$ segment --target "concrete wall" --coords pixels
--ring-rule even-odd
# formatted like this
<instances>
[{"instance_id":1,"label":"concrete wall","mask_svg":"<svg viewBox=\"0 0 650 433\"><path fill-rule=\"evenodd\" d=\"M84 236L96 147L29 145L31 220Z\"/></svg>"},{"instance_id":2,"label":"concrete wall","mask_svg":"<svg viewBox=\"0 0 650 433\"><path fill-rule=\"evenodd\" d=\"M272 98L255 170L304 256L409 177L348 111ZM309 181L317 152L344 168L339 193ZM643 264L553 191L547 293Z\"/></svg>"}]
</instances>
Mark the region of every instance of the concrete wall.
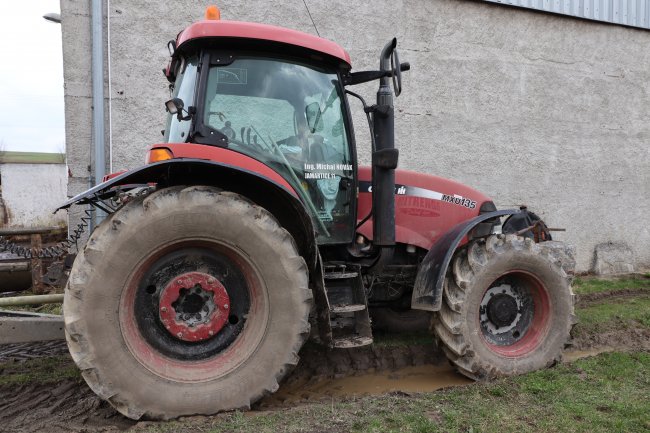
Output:
<instances>
[{"instance_id":1,"label":"concrete wall","mask_svg":"<svg viewBox=\"0 0 650 433\"><path fill-rule=\"evenodd\" d=\"M613 241L629 244L637 268L650 266L650 232L647 224L650 206L650 32L475 1L459 0L402 0L362 2L306 0L319 34L348 48L356 70L377 67L379 50L390 37L398 36L402 61L410 61L413 69L405 75L403 95L397 99L396 133L401 155L400 167L456 179L491 195L500 208L527 204L553 226L568 229L556 237L577 245L579 271L590 269L596 244ZM190 22L202 18L205 2L185 0L173 2L111 0L111 40L114 170L141 165L146 145L159 141L165 115L163 103L170 96L161 70L168 60L165 44ZM90 36L88 1L61 0L66 91L67 155L74 176L67 191L70 196L87 187L90 140ZM316 34L303 0L248 1L219 1L223 18L280 25ZM359 150L364 161L368 161L367 127L356 102L351 102L357 111L356 127ZM363 85L359 90L372 101L375 85Z\"/></svg>"},{"instance_id":2,"label":"concrete wall","mask_svg":"<svg viewBox=\"0 0 650 433\"><path fill-rule=\"evenodd\" d=\"M65 164L0 164L1 193L0 197L4 205L5 220L0 221L0 225L8 227L42 227L61 226L67 224L66 212L51 213L66 199L67 179L67 168Z\"/></svg>"}]
</instances>

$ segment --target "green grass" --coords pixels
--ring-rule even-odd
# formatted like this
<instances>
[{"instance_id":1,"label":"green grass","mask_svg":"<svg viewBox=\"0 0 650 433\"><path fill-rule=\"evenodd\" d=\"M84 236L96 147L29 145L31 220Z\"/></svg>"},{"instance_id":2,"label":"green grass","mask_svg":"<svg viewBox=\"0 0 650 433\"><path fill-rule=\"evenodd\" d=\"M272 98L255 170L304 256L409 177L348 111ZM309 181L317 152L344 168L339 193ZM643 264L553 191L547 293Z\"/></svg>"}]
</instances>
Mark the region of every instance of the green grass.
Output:
<instances>
[{"instance_id":1,"label":"green grass","mask_svg":"<svg viewBox=\"0 0 650 433\"><path fill-rule=\"evenodd\" d=\"M7 385L18 385L34 383L42 384L55 383L65 379L77 379L81 380L80 372L69 356L65 355L31 359L24 361L11 361L0 363L0 386Z\"/></svg>"},{"instance_id":2,"label":"green grass","mask_svg":"<svg viewBox=\"0 0 650 433\"><path fill-rule=\"evenodd\" d=\"M578 327L593 333L605 331L609 329L639 325L650 328L650 297L637 297L633 298L620 299L613 302L604 302L578 309L576 311L579 321Z\"/></svg>"},{"instance_id":3,"label":"green grass","mask_svg":"<svg viewBox=\"0 0 650 433\"><path fill-rule=\"evenodd\" d=\"M0 310L4 310L25 311L33 312L45 314L62 315L63 313L63 307L62 303L54 303L52 304L47 304L37 305L39 304L31 305L14 306L6 307L0 307Z\"/></svg>"},{"instance_id":4,"label":"green grass","mask_svg":"<svg viewBox=\"0 0 650 433\"><path fill-rule=\"evenodd\" d=\"M573 289L576 294L588 294L612 291L618 291L628 289L646 289L650 292L650 273L642 275L636 275L610 279L599 279L591 277L579 277L575 278L572 285Z\"/></svg>"},{"instance_id":5,"label":"green grass","mask_svg":"<svg viewBox=\"0 0 650 433\"><path fill-rule=\"evenodd\" d=\"M650 353L610 353L522 376L484 384L477 384L413 396L391 395L314 403L270 412L232 413L206 418L192 419L142 426L144 430L154 432L235 432L240 433L291 432L476 432L610 432L614 431L641 432L650 430L650 414L648 410L650 390Z\"/></svg>"}]
</instances>

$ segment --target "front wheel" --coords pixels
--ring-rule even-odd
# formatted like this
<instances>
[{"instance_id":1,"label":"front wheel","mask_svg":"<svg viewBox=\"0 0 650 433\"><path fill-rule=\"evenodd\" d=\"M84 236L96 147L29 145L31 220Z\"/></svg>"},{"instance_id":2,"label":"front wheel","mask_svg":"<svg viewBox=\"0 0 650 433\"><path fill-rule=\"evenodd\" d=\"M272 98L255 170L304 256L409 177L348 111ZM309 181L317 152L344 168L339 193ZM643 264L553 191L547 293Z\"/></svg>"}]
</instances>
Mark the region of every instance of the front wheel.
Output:
<instances>
[{"instance_id":1,"label":"front wheel","mask_svg":"<svg viewBox=\"0 0 650 433\"><path fill-rule=\"evenodd\" d=\"M434 315L433 327L447 356L462 374L474 379L480 379L525 373L552 365L560 359L563 350L570 337L570 330L575 321L573 299L568 277L559 264L554 261L551 250L528 239L511 235L494 235L484 239L473 241L456 255L445 282L441 310Z\"/></svg>"},{"instance_id":2,"label":"front wheel","mask_svg":"<svg viewBox=\"0 0 650 433\"><path fill-rule=\"evenodd\" d=\"M281 227L270 213L238 195L208 187L175 187L158 191L147 197L134 200L112 215L96 229L74 264L65 293L64 311L66 336L71 354L90 387L127 417L164 419L193 414L209 414L224 410L249 407L251 403L278 388L278 382L298 361L297 353L309 332L308 316L311 303L307 267L289 233Z\"/></svg>"}]
</instances>

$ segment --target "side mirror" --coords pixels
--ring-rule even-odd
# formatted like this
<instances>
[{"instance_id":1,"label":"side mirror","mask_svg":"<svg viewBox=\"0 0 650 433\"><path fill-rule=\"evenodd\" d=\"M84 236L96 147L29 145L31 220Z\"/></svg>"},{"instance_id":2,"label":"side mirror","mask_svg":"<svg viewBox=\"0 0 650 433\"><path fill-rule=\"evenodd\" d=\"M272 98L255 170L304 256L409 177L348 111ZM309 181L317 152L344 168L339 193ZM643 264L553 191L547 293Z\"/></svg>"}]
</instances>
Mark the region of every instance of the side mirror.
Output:
<instances>
[{"instance_id":1,"label":"side mirror","mask_svg":"<svg viewBox=\"0 0 650 433\"><path fill-rule=\"evenodd\" d=\"M391 62L392 75L393 87L395 97L397 97L401 94L402 88L402 78L401 73L402 69L402 65L399 60L399 56L396 47L392 52L390 60Z\"/></svg>"},{"instance_id":2,"label":"side mirror","mask_svg":"<svg viewBox=\"0 0 650 433\"><path fill-rule=\"evenodd\" d=\"M173 115L177 115L178 121L182 121L191 119L193 113L195 112L194 107L189 107L189 109L185 110L188 114L187 116L183 116L184 107L184 103L182 99L178 98L174 98L169 100L165 103L166 111Z\"/></svg>"},{"instance_id":3,"label":"side mirror","mask_svg":"<svg viewBox=\"0 0 650 433\"><path fill-rule=\"evenodd\" d=\"M323 130L322 114L319 103L315 102L306 106L305 111L306 120L311 133L319 132Z\"/></svg>"},{"instance_id":4,"label":"side mirror","mask_svg":"<svg viewBox=\"0 0 650 433\"><path fill-rule=\"evenodd\" d=\"M169 100L165 103L167 113L168 111L171 115L181 113L184 106L182 99L178 98L174 98Z\"/></svg>"}]
</instances>

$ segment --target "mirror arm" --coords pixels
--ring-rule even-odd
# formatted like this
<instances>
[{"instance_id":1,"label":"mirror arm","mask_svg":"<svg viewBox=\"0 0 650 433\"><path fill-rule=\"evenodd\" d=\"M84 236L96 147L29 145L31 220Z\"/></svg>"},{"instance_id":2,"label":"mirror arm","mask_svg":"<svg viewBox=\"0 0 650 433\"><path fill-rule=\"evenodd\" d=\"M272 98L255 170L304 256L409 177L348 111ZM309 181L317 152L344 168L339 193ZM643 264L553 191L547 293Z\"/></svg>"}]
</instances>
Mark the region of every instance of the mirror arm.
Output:
<instances>
[{"instance_id":1,"label":"mirror arm","mask_svg":"<svg viewBox=\"0 0 650 433\"><path fill-rule=\"evenodd\" d=\"M360 84L376 80L385 77L392 77L393 72L389 70L390 71L363 71L351 73L343 76L343 82L344 86ZM400 69L402 72L410 70L410 62L404 62L400 64Z\"/></svg>"},{"instance_id":2,"label":"mirror arm","mask_svg":"<svg viewBox=\"0 0 650 433\"><path fill-rule=\"evenodd\" d=\"M386 75L386 71L361 71L359 72L349 73L343 77L343 82L344 86L353 85L364 83L376 80L381 78Z\"/></svg>"}]
</instances>

